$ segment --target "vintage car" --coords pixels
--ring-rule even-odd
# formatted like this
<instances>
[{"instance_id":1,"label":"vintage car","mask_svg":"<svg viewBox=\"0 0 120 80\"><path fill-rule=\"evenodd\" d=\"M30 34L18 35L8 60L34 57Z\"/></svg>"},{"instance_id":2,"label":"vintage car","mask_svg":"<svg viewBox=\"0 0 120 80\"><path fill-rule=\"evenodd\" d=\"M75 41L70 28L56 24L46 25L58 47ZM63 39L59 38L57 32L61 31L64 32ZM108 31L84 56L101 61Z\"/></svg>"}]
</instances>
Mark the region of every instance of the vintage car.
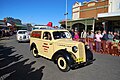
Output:
<instances>
[{"instance_id":1,"label":"vintage car","mask_svg":"<svg viewBox=\"0 0 120 80\"><path fill-rule=\"evenodd\" d=\"M68 30L62 29L56 29L51 28L47 29L34 30L31 32L30 43L30 49L34 57L38 57L41 56L47 58L49 60L51 60L55 62L60 70L64 72L66 72L81 65L85 65L90 64L93 62L93 53L90 51L89 46L88 46L81 42L73 41L71 37L71 35Z\"/></svg>"},{"instance_id":2,"label":"vintage car","mask_svg":"<svg viewBox=\"0 0 120 80\"><path fill-rule=\"evenodd\" d=\"M30 41L30 32L29 32L26 30L18 30L16 36L18 42L26 42Z\"/></svg>"}]
</instances>

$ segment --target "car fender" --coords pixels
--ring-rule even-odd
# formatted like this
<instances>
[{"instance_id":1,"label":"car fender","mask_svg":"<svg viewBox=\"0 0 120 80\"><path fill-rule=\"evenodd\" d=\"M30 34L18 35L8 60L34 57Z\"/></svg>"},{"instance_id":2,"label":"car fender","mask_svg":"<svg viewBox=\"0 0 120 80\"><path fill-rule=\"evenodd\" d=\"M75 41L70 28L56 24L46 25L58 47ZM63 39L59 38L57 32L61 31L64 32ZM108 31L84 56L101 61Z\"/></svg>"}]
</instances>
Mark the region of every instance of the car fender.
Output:
<instances>
[{"instance_id":1,"label":"car fender","mask_svg":"<svg viewBox=\"0 0 120 80\"><path fill-rule=\"evenodd\" d=\"M86 46L85 47L86 55L86 59L87 61L92 60L93 60L93 54L91 50L89 48L88 50Z\"/></svg>"},{"instance_id":2,"label":"car fender","mask_svg":"<svg viewBox=\"0 0 120 80\"><path fill-rule=\"evenodd\" d=\"M35 47L36 49L36 47L35 43L32 43L30 47L30 51L31 50Z\"/></svg>"},{"instance_id":3,"label":"car fender","mask_svg":"<svg viewBox=\"0 0 120 80\"><path fill-rule=\"evenodd\" d=\"M61 50L60 50L56 52L55 53L52 57L52 59L56 64L56 60L58 55L62 55L66 60L69 66L71 67L71 65L75 63L75 61L73 57L72 58L73 54L70 53L64 49L63 49Z\"/></svg>"}]
</instances>

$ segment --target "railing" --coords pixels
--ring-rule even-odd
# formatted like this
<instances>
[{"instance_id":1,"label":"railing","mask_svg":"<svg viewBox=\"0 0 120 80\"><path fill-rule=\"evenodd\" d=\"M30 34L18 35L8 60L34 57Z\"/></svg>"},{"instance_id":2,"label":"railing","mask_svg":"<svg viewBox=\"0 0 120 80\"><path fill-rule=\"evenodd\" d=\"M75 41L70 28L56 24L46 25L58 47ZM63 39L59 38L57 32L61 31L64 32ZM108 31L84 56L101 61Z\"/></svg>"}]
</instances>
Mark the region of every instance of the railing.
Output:
<instances>
[{"instance_id":1,"label":"railing","mask_svg":"<svg viewBox=\"0 0 120 80\"><path fill-rule=\"evenodd\" d=\"M102 40L101 43L101 49L99 53L104 54L108 54L116 56L120 56L120 43L110 42L112 41L106 41ZM90 38L86 38L84 39L82 38L78 41L81 41L85 43L86 44L87 44L92 47L92 51L96 52L96 43L94 39Z\"/></svg>"}]
</instances>

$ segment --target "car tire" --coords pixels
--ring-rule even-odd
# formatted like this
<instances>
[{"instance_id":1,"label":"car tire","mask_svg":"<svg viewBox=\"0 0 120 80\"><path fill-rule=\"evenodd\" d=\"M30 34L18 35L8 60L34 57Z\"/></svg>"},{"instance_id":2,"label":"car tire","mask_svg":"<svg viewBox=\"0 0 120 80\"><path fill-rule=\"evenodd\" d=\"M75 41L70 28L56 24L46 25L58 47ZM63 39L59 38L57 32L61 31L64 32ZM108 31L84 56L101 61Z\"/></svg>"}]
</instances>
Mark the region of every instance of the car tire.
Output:
<instances>
[{"instance_id":1,"label":"car tire","mask_svg":"<svg viewBox=\"0 0 120 80\"><path fill-rule=\"evenodd\" d=\"M33 50L32 48L31 52L35 58L38 58L39 57L37 48L33 47Z\"/></svg>"},{"instance_id":2,"label":"car tire","mask_svg":"<svg viewBox=\"0 0 120 80\"><path fill-rule=\"evenodd\" d=\"M23 43L20 41L18 41L18 43Z\"/></svg>"},{"instance_id":3,"label":"car tire","mask_svg":"<svg viewBox=\"0 0 120 80\"><path fill-rule=\"evenodd\" d=\"M86 59L87 61L92 60L93 60L93 54L90 50L86 50Z\"/></svg>"},{"instance_id":4,"label":"car tire","mask_svg":"<svg viewBox=\"0 0 120 80\"><path fill-rule=\"evenodd\" d=\"M60 54L57 58L57 65L60 70L64 72L68 72L70 69L70 68L67 63L66 59L61 55Z\"/></svg>"}]
</instances>

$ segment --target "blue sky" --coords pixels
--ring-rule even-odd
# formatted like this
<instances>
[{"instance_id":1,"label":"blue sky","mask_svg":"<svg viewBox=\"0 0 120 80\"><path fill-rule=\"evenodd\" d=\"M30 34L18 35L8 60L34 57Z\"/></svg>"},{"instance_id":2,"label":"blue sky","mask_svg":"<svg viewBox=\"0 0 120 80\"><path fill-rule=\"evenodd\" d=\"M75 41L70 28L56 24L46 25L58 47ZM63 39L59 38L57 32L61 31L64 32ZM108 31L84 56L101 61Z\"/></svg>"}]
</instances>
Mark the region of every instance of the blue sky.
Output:
<instances>
[{"instance_id":1,"label":"blue sky","mask_svg":"<svg viewBox=\"0 0 120 80\"><path fill-rule=\"evenodd\" d=\"M66 0L0 0L0 20L1 20L6 17L13 17L13 18L22 20L22 23L27 23L38 24L42 24L44 25L48 23L49 22L53 22L53 25L59 26L59 21L65 19L64 12L65 14L66 8ZM71 19L72 17L72 7L75 2L77 1L79 2L88 1L90 0L68 0L68 18Z\"/></svg>"}]
</instances>

